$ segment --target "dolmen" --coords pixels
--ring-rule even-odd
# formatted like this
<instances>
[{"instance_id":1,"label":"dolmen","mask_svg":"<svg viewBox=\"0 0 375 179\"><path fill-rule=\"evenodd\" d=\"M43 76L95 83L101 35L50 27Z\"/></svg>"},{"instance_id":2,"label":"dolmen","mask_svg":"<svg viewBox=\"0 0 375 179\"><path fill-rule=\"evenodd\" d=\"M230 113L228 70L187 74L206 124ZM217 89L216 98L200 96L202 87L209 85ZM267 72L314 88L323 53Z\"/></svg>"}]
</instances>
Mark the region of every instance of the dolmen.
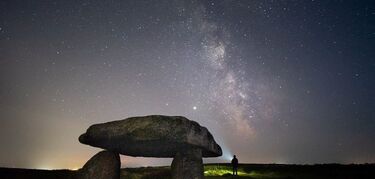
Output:
<instances>
[{"instance_id":1,"label":"dolmen","mask_svg":"<svg viewBox=\"0 0 375 179\"><path fill-rule=\"evenodd\" d=\"M181 116L173 116L151 115L152 116L132 117L122 120L107 122L108 123L95 124L89 127L86 132L79 137L79 141L84 144L105 149L106 156L101 159L104 163L112 161L110 165L117 168L111 170L104 166L102 166L108 170L111 177L103 177L106 178L119 178L119 174L113 174L113 172L119 172L119 157L114 157L120 154L137 157L173 158L171 169L172 179L203 179L203 166L202 157L217 157L222 155L221 147L216 143L212 135L205 127L201 126L196 122ZM81 176L89 175L87 171L94 172L93 166L81 169ZM93 163L91 158L88 163ZM96 171L99 173L102 171Z\"/></svg>"}]
</instances>

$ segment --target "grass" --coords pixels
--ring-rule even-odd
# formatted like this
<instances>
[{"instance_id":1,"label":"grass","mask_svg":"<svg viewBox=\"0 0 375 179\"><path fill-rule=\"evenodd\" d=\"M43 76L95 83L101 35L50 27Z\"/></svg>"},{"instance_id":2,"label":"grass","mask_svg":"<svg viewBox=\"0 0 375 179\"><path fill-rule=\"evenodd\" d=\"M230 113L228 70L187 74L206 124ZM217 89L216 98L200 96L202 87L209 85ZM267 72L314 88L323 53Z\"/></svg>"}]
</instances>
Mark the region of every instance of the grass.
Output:
<instances>
[{"instance_id":1,"label":"grass","mask_svg":"<svg viewBox=\"0 0 375 179\"><path fill-rule=\"evenodd\" d=\"M204 174L206 179L237 179L235 178L244 179L366 179L375 178L375 164L349 165L332 164L312 165L292 165L270 164L240 164L238 170L238 176L232 176L232 169L230 164L225 164L222 163L218 164L204 164ZM76 179L76 171L64 170L43 170L23 169L1 168L0 166L0 178L25 179L48 179L52 178L57 179ZM167 179L171 178L170 167L151 167L129 168L125 168L121 169L121 179Z\"/></svg>"},{"instance_id":2,"label":"grass","mask_svg":"<svg viewBox=\"0 0 375 179\"><path fill-rule=\"evenodd\" d=\"M227 165L213 164L215 165L206 165L204 168L204 175L209 177L216 176L227 176L232 175L232 167ZM243 170L239 169L237 173L238 173L238 176L251 176L250 173L244 172Z\"/></svg>"},{"instance_id":3,"label":"grass","mask_svg":"<svg viewBox=\"0 0 375 179\"><path fill-rule=\"evenodd\" d=\"M121 179L166 179L171 178L170 171L170 167L142 167L138 168L126 168L121 170Z\"/></svg>"},{"instance_id":4,"label":"grass","mask_svg":"<svg viewBox=\"0 0 375 179\"><path fill-rule=\"evenodd\" d=\"M271 171L260 171L250 170L243 166L239 166L237 173L239 175L235 176L232 176L232 167L228 164L206 164L204 167L204 174L205 178L239 178L246 179L244 178L259 179L271 179L286 178L282 174Z\"/></svg>"},{"instance_id":5,"label":"grass","mask_svg":"<svg viewBox=\"0 0 375 179\"><path fill-rule=\"evenodd\" d=\"M230 164L205 164L205 178L216 179L222 178L259 179L326 179L364 179L375 178L375 164L350 165L332 164L302 165L294 165L272 164L243 164L239 165L238 172L238 176L232 176L232 169Z\"/></svg>"}]
</instances>

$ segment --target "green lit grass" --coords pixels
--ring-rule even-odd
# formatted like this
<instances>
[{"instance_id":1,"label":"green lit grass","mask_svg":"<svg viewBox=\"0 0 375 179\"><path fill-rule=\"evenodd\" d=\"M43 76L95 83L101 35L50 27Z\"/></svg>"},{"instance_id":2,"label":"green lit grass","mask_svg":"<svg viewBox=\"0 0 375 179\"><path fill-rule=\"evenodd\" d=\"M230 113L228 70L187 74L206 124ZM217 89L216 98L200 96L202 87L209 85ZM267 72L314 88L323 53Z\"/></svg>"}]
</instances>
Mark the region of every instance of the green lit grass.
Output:
<instances>
[{"instance_id":1,"label":"green lit grass","mask_svg":"<svg viewBox=\"0 0 375 179\"><path fill-rule=\"evenodd\" d=\"M205 176L216 176L231 175L232 173L232 168L228 166L214 165L212 166L205 166L204 173ZM250 173L246 173L240 169L238 171L238 176L250 176Z\"/></svg>"},{"instance_id":2,"label":"green lit grass","mask_svg":"<svg viewBox=\"0 0 375 179\"><path fill-rule=\"evenodd\" d=\"M263 172L257 171L249 171L247 168L247 172L243 167L239 167L238 170L238 176L234 177L233 175L232 177L232 167L229 165L222 165L216 164L218 165L205 165L204 168L204 174L205 178L221 178L225 177L236 178L243 178L262 179L271 179L282 178L283 176L274 172L270 172L262 171Z\"/></svg>"}]
</instances>

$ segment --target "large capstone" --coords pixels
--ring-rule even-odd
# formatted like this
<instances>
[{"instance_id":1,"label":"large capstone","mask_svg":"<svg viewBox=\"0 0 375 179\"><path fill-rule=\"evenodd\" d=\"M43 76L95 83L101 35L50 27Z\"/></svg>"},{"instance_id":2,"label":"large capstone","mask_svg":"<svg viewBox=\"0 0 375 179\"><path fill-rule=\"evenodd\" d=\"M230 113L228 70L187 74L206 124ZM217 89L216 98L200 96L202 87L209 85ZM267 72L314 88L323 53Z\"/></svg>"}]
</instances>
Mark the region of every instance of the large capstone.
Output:
<instances>
[{"instance_id":1,"label":"large capstone","mask_svg":"<svg viewBox=\"0 0 375 179\"><path fill-rule=\"evenodd\" d=\"M78 178L83 179L119 179L120 177L120 159L119 154L108 151L101 151L92 157L83 167L83 168L78 171Z\"/></svg>"},{"instance_id":2,"label":"large capstone","mask_svg":"<svg viewBox=\"0 0 375 179\"><path fill-rule=\"evenodd\" d=\"M155 157L175 157L177 153L188 150L191 148L201 149L202 157L215 157L223 155L220 147L215 141L212 135L206 128L201 126L196 122L181 116L172 116L150 115L152 116L133 117L122 120L114 121L100 124L96 124L89 127L86 132L79 137L79 141L82 143L116 152L122 154L132 156Z\"/></svg>"}]
</instances>

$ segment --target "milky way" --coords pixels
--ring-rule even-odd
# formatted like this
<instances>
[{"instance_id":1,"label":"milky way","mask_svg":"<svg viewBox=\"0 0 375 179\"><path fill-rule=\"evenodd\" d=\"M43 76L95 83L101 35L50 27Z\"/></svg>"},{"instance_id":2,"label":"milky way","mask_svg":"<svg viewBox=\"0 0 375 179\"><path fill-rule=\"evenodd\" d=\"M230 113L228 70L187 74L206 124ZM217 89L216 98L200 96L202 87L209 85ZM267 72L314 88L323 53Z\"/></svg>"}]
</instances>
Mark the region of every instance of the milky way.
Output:
<instances>
[{"instance_id":1,"label":"milky way","mask_svg":"<svg viewBox=\"0 0 375 179\"><path fill-rule=\"evenodd\" d=\"M352 163L375 162L375 144L373 140L375 128L374 95L374 37L375 27L371 21L374 17L374 9L370 2L332 1L203 1L88 1L9 1L0 1L0 149L0 166L39 168L79 168L94 154L100 150L80 144L77 139L90 125L135 116L155 114L182 115L198 122L209 129L223 149L224 154L221 158L204 160L208 162L228 161L235 153L241 162L282 163ZM122 166L169 165L172 160L126 157L122 157Z\"/></svg>"},{"instance_id":2,"label":"milky way","mask_svg":"<svg viewBox=\"0 0 375 179\"><path fill-rule=\"evenodd\" d=\"M200 43L200 47L198 59L202 60L202 64L206 66L198 72L203 76L208 76L207 81L201 81L201 83L209 83L207 90L208 93L204 100L209 100L209 105L211 110L217 110L227 123L231 124L233 126L228 126L236 131L246 135L250 135L253 132L250 126L249 116L248 112L250 107L246 98L248 97L248 85L244 76L240 71L234 71L228 64L227 54L226 50L227 46L230 42L229 36L230 36L223 26L205 19L207 12L205 8L201 6L197 6L192 12L192 17L189 17L195 24L190 27L197 37L192 39L198 39ZM223 121L215 121L219 123Z\"/></svg>"}]
</instances>

